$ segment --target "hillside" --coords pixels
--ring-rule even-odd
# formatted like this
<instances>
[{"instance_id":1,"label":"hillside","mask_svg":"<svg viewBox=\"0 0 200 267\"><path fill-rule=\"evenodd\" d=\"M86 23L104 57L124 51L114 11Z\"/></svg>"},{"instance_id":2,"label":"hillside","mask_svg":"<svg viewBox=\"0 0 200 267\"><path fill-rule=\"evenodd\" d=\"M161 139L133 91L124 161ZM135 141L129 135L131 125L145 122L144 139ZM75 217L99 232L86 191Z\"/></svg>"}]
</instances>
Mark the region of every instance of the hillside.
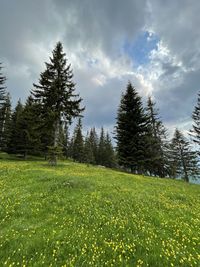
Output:
<instances>
[{"instance_id":1,"label":"hillside","mask_svg":"<svg viewBox=\"0 0 200 267\"><path fill-rule=\"evenodd\" d=\"M200 266L200 238L199 234L200 222L200 185L187 184L181 181L137 176L115 171L109 169L68 162L63 162L55 168L49 167L45 161L31 161L1 160L0 165L0 266L118 266Z\"/></svg>"}]
</instances>

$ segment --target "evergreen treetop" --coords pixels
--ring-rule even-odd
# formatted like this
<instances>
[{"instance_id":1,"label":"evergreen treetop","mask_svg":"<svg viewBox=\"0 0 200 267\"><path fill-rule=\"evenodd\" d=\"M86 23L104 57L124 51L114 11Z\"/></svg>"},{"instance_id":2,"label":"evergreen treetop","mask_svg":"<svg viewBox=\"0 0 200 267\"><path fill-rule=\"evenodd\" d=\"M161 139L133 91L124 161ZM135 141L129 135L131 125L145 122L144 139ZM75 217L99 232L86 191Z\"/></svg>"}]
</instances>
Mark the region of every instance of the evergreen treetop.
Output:
<instances>
[{"instance_id":1,"label":"evergreen treetop","mask_svg":"<svg viewBox=\"0 0 200 267\"><path fill-rule=\"evenodd\" d=\"M194 178L199 175L199 171L198 164L197 155L195 151L193 151L189 142L184 136L178 129L176 129L173 138L171 142L171 153L170 157L172 162L171 163L171 168L174 172L174 177L182 177L188 183L190 178Z\"/></svg>"},{"instance_id":2,"label":"evergreen treetop","mask_svg":"<svg viewBox=\"0 0 200 267\"><path fill-rule=\"evenodd\" d=\"M75 85L72 80L73 74L70 63L67 66L67 60L63 51L63 47L60 41L56 45L49 63L45 63L46 65L46 70L40 74L39 84L34 84L35 89L32 92L34 98L42 104L42 111L45 122L51 122L48 127L49 131L53 131L53 139L50 145L58 146L59 130L59 126L63 121L68 123L72 123L72 118L79 116L84 109L80 107L80 105L82 100L77 93L75 95Z\"/></svg>"},{"instance_id":3,"label":"evergreen treetop","mask_svg":"<svg viewBox=\"0 0 200 267\"><path fill-rule=\"evenodd\" d=\"M0 108L1 106L3 101L5 100L6 93L5 89L6 91L6 87L5 84L6 78L3 74L2 72L3 66L2 68L2 64L0 61Z\"/></svg>"},{"instance_id":4,"label":"evergreen treetop","mask_svg":"<svg viewBox=\"0 0 200 267\"><path fill-rule=\"evenodd\" d=\"M190 133L191 133L193 141L194 141L196 145L197 144L199 150L198 152L200 157L200 92L199 92L197 101L197 105L195 106L192 116L193 120L193 124L192 128L193 127Z\"/></svg>"},{"instance_id":5,"label":"evergreen treetop","mask_svg":"<svg viewBox=\"0 0 200 267\"><path fill-rule=\"evenodd\" d=\"M147 129L148 118L145 114L141 99L135 89L129 81L127 86L125 94L122 94L120 106L119 107L117 116L116 133L115 137L117 141L117 147L119 162L119 164L126 168L130 168L132 172L140 173L144 171L145 165L145 137Z\"/></svg>"}]
</instances>

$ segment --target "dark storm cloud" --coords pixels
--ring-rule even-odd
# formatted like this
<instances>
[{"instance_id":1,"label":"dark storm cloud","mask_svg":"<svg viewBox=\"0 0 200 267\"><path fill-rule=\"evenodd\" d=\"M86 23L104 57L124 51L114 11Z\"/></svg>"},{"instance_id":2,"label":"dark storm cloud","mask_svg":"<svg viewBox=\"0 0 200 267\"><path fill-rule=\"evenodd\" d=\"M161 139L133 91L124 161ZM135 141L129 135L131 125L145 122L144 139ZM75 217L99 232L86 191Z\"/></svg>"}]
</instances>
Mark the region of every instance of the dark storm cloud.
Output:
<instances>
[{"instance_id":1,"label":"dark storm cloud","mask_svg":"<svg viewBox=\"0 0 200 267\"><path fill-rule=\"evenodd\" d=\"M171 0L167 1L161 0L128 0L124 1L118 0L42 0L21 0L17 1L7 0L2 0L0 12L0 61L4 62L6 74L8 78L7 84L15 103L20 96L24 100L32 87L32 83L37 81L40 73L44 68L44 62L48 60L52 50L58 40L62 40L67 55L74 71L74 78L77 85L77 90L83 98L86 108L84 122L89 126L95 125L99 126L104 125L110 127L114 124L121 93L125 88L128 80L131 80L141 94L145 96L151 91L159 107L164 120L169 123L180 124L181 119L190 118L200 83L199 73L200 67L200 38L198 27L200 23L200 2L195 0ZM152 30L168 50L166 56L161 49L154 58L150 57L143 67L143 74L134 65L134 57L123 52L123 46L125 41L133 42L142 31Z\"/></svg>"},{"instance_id":2,"label":"dark storm cloud","mask_svg":"<svg viewBox=\"0 0 200 267\"><path fill-rule=\"evenodd\" d=\"M37 0L31 1L21 0L17 1L7 0L1 0L0 24L1 42L0 51L1 55L11 62L16 62L16 61L21 63L31 58L31 57L28 45L32 43L41 44L51 40L58 28L58 22L51 7L51 1L44 0L44 1Z\"/></svg>"},{"instance_id":3,"label":"dark storm cloud","mask_svg":"<svg viewBox=\"0 0 200 267\"><path fill-rule=\"evenodd\" d=\"M94 49L99 48L106 52L111 56L116 52L119 53L119 44L126 38L133 39L135 35L144 25L146 14L146 0L137 1L127 0L125 3L120 0L111 1L105 0L92 0L79 1L81 0L58 1L54 0L55 8L58 14L62 14L63 25L66 25L66 30L64 36L67 45L88 50L89 49Z\"/></svg>"},{"instance_id":4,"label":"dark storm cloud","mask_svg":"<svg viewBox=\"0 0 200 267\"><path fill-rule=\"evenodd\" d=\"M175 123L177 120L177 126L180 119L190 119L194 108L195 103L196 105L197 94L200 89L200 79L199 74L200 70L195 70L197 71L192 71L185 74L181 83L177 86L176 87L166 85L166 87L168 86L168 88L161 88L160 90L156 92L155 97L155 98L159 100L159 106L162 112L162 114L165 119L165 121L170 121ZM170 80L169 78L168 83L170 85Z\"/></svg>"},{"instance_id":5,"label":"dark storm cloud","mask_svg":"<svg viewBox=\"0 0 200 267\"><path fill-rule=\"evenodd\" d=\"M144 26L145 12L145 0L135 2L128 0L125 5L120 1L88 1L80 1L72 0L62 1L46 0L42 1L38 0L33 1L29 0L12 1L10 0L1 0L0 23L1 27L0 29L1 43L0 50L1 60L5 62L7 69L6 73L9 78L8 82L8 86L13 96L15 102L19 96L19 92L24 92L22 99L27 95L33 83L44 66L43 62L47 60L51 50L58 40L62 40L70 58L79 57L79 64L83 65L82 61L87 59L82 55L94 54L97 49L108 55L117 57L120 50L120 44L125 36L131 38ZM76 66L74 68L76 72Z\"/></svg>"}]
</instances>

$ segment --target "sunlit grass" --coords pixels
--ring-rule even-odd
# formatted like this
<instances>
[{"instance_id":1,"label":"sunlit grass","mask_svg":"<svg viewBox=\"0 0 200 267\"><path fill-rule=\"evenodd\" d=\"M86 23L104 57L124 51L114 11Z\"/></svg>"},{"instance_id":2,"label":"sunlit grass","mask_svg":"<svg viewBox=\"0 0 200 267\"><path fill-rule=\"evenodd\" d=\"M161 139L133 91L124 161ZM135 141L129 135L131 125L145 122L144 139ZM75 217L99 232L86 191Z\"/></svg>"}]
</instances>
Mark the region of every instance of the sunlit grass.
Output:
<instances>
[{"instance_id":1,"label":"sunlit grass","mask_svg":"<svg viewBox=\"0 0 200 267\"><path fill-rule=\"evenodd\" d=\"M188 184L181 181L136 176L106 169L67 162L63 162L57 167L49 167L45 161L32 162L1 160L0 165L0 266L147 266L155 267L160 266L200 266L200 237L199 233L200 225L200 186Z\"/></svg>"}]
</instances>

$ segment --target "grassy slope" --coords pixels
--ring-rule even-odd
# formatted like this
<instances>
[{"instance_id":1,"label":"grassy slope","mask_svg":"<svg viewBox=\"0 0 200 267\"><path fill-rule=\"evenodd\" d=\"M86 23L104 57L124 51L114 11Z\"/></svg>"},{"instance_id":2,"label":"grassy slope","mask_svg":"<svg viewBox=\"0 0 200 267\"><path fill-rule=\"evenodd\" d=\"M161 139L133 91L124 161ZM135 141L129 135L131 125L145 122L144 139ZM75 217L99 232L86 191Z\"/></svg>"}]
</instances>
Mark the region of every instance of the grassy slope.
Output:
<instances>
[{"instance_id":1,"label":"grassy slope","mask_svg":"<svg viewBox=\"0 0 200 267\"><path fill-rule=\"evenodd\" d=\"M186 184L180 181L135 176L106 169L65 162L56 168L51 168L41 161L31 162L1 160L0 165L0 266L118 266L200 266L199 244L200 240L199 233L200 223L199 219L200 209L200 187L196 185Z\"/></svg>"}]
</instances>

